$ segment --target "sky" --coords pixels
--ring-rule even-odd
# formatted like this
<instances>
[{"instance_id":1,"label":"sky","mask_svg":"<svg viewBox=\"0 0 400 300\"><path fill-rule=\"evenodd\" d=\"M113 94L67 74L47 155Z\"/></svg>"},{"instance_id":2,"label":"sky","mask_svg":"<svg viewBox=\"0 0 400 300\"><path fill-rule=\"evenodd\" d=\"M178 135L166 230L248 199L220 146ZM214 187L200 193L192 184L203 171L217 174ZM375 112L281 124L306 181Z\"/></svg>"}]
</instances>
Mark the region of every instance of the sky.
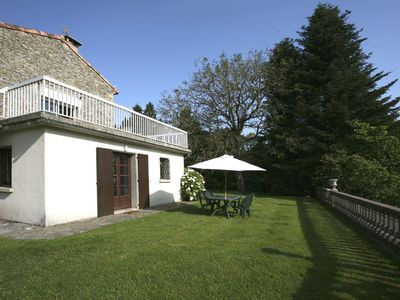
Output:
<instances>
[{"instance_id":1,"label":"sky","mask_svg":"<svg viewBox=\"0 0 400 300\"><path fill-rule=\"evenodd\" d=\"M296 38L302 25L307 24L307 19L320 1L306 0L167 0L113 0L81 1L71 0L64 1L52 0L0 0L0 21L61 35L64 28L68 28L70 35L82 43L80 53L103 75L118 89L119 93L115 98L116 102L127 107L131 107L138 103L143 106L151 100L156 105L164 91L170 92L184 81L189 79L195 68L195 61L202 57L217 59L223 51L229 56L235 53L242 53L246 55L249 51L270 49L285 37ZM349 22L355 23L359 29L363 29L362 36L369 38L363 45L365 52L373 52L370 60L378 69L391 73L386 82L400 77L400 40L399 36L400 20L398 13L400 9L400 1L392 0L354 0L350 1L326 1L352 13ZM394 96L400 96L400 83L396 83L389 92Z\"/></svg>"}]
</instances>

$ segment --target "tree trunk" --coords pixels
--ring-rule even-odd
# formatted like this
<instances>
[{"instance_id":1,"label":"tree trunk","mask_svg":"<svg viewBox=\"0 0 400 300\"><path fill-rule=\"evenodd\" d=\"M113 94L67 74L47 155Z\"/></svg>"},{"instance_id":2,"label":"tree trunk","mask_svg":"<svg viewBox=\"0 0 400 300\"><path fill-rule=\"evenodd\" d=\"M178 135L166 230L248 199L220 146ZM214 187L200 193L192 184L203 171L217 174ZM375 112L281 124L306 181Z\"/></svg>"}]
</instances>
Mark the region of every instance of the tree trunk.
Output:
<instances>
[{"instance_id":1,"label":"tree trunk","mask_svg":"<svg viewBox=\"0 0 400 300\"><path fill-rule=\"evenodd\" d=\"M245 190L245 185L244 178L242 172L235 172L236 176L237 188L239 192L244 192Z\"/></svg>"}]
</instances>

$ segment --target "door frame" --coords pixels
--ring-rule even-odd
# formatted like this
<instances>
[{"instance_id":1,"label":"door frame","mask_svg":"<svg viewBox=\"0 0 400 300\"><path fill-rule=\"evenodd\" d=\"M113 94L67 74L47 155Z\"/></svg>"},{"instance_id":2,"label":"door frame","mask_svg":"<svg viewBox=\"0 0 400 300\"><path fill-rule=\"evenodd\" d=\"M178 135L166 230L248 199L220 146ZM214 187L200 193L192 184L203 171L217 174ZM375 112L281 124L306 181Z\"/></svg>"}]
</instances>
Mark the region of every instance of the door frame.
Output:
<instances>
[{"instance_id":1,"label":"door frame","mask_svg":"<svg viewBox=\"0 0 400 300\"><path fill-rule=\"evenodd\" d=\"M132 192L133 188L132 183L132 165L131 167L132 154L124 152L113 151L113 158L115 155L117 160L118 158L118 164L116 160L115 164L116 168L120 168L120 157L122 156L126 156L128 161L128 175L127 173L128 179L128 190L129 194L127 195L118 195L121 191L118 191L121 187L120 182L121 177L120 170L117 170L116 183L117 186L117 196L113 195L114 211L127 210L128 208L128 210L132 208ZM129 198L129 207L124 207L116 208L116 200L122 202L123 200L128 201ZM113 184L113 192L114 190L114 182ZM128 197L125 200L124 197ZM114 161L112 165L114 166ZM114 178L114 173L112 175ZM122 203L121 206L123 206ZM118 197L117 199L115 198Z\"/></svg>"},{"instance_id":2,"label":"door frame","mask_svg":"<svg viewBox=\"0 0 400 300\"><path fill-rule=\"evenodd\" d=\"M139 204L138 159L138 153L129 153L108 148L96 147L96 174L97 182L96 180L97 190L97 216L99 217L114 214L116 211L121 212L135 210L139 210ZM114 153L125 154L129 156L130 164L130 194L131 208L114 209L113 180L113 166L112 157Z\"/></svg>"}]
</instances>

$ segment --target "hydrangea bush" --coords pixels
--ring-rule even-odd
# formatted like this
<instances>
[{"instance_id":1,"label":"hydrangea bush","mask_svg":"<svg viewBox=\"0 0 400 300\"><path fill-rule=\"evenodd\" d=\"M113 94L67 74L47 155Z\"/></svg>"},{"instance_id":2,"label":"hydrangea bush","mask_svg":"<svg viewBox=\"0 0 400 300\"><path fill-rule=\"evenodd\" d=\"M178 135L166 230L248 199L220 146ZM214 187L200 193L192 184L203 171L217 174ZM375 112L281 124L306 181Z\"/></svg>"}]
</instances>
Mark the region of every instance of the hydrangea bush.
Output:
<instances>
[{"instance_id":1,"label":"hydrangea bush","mask_svg":"<svg viewBox=\"0 0 400 300\"><path fill-rule=\"evenodd\" d=\"M185 172L181 179L181 189L182 199L188 201L192 201L196 200L199 196L205 189L204 184L205 184L204 177L198 172L188 168L185 168Z\"/></svg>"}]
</instances>

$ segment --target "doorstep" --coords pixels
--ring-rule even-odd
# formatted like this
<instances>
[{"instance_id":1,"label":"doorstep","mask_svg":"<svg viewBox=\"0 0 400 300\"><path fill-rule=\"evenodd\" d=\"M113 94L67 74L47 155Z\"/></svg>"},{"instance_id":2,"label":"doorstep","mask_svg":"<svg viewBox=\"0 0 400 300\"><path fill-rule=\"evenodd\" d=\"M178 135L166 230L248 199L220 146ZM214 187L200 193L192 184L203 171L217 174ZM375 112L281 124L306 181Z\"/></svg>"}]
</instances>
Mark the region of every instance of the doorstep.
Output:
<instances>
[{"instance_id":1,"label":"doorstep","mask_svg":"<svg viewBox=\"0 0 400 300\"><path fill-rule=\"evenodd\" d=\"M114 211L114 215L119 214L123 214L128 213L134 211L138 211L138 209L136 208L125 208L127 209L122 209Z\"/></svg>"}]
</instances>

